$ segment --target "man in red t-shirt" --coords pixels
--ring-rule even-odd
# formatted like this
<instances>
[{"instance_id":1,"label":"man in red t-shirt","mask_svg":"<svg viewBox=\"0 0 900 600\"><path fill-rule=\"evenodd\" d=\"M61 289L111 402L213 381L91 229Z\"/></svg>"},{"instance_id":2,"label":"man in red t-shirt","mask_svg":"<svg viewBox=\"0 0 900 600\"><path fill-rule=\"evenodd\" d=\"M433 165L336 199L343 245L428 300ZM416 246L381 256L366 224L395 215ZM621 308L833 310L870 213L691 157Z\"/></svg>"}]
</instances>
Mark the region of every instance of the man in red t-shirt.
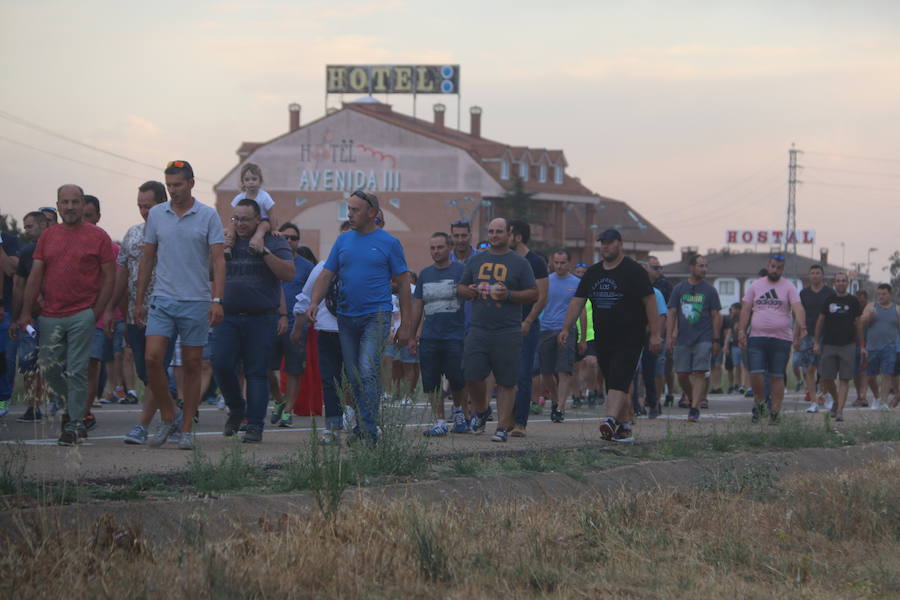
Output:
<instances>
[{"instance_id":1,"label":"man in red t-shirt","mask_svg":"<svg viewBox=\"0 0 900 600\"><path fill-rule=\"evenodd\" d=\"M65 446L75 445L87 434L83 422L87 406L87 365L95 324L109 299L114 281L114 259L111 240L103 230L83 220L84 192L79 186L68 184L59 188L57 206L62 222L61 226L48 228L40 238L34 252L33 267L26 284L23 306L32 307L39 293L43 296L40 330L41 338L39 360L49 386L66 400L68 418L57 444ZM33 323L31 311L24 310L17 324L21 330Z\"/></svg>"}]
</instances>

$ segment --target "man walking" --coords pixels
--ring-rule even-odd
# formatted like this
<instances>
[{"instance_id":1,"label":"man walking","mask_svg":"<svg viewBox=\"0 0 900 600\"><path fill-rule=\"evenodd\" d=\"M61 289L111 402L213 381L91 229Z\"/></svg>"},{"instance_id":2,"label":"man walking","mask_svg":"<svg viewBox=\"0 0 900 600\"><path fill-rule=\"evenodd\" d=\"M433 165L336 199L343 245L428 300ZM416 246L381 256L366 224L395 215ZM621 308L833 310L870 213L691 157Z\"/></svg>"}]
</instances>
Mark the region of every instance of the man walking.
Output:
<instances>
[{"instance_id":1,"label":"man walking","mask_svg":"<svg viewBox=\"0 0 900 600\"><path fill-rule=\"evenodd\" d=\"M262 252L250 251L250 241L256 233L261 220L260 208L255 200L243 198L234 206L232 219L236 235L231 253L232 257L226 264L226 277L223 303L224 319L216 328L212 359L213 370L218 385L230 411L223 431L226 438L237 434L245 417L249 421L242 441L246 443L261 442L269 396L268 373L276 336L287 333L287 322L278 315L283 291L279 282L293 281L295 273L292 251L287 241L265 232ZM238 366L242 364L246 385L246 400L238 375Z\"/></svg>"},{"instance_id":2,"label":"man walking","mask_svg":"<svg viewBox=\"0 0 900 600\"><path fill-rule=\"evenodd\" d=\"M429 242L432 264L421 271L413 298L413 325L418 333L410 338L409 346L410 352L417 352L420 366L423 391L430 396L436 422L434 426L423 433L428 437L445 436L451 429L446 425L441 385L441 376L448 378L453 404L453 433L471 433L465 391L465 382L462 369L463 347L465 332L464 304L458 296L457 287L465 271L462 264L450 260L451 247L446 233L439 232L432 235Z\"/></svg>"},{"instance_id":3,"label":"man walking","mask_svg":"<svg viewBox=\"0 0 900 600\"><path fill-rule=\"evenodd\" d=\"M564 249L555 252L552 256L552 264L554 271L548 276L548 288L547 303L540 321L540 337L538 351L542 388L551 392L551 422L563 423L567 398L569 394L572 374L576 356L576 343L583 344L583 340L578 340L577 328L573 326L564 346L558 343L558 337L563 325L569 304L580 282L579 278L570 273L570 253ZM586 322L582 314L580 319L582 326L580 331L585 331Z\"/></svg>"},{"instance_id":4,"label":"man walking","mask_svg":"<svg viewBox=\"0 0 900 600\"><path fill-rule=\"evenodd\" d=\"M88 406L87 369L91 342L95 324L107 305L114 282L114 259L111 240L103 230L83 220L84 196L82 188L70 184L59 187L57 206L64 222L59 226L48 228L40 237L34 252L32 269L26 285L22 312L18 324L20 330L26 330L33 321L31 310L39 293L43 295L42 311L39 320L42 339L39 358L47 383L54 392L66 398L67 414L58 444L69 447L76 444L87 434L83 421Z\"/></svg>"},{"instance_id":5,"label":"man walking","mask_svg":"<svg viewBox=\"0 0 900 600\"><path fill-rule=\"evenodd\" d=\"M474 300L471 324L464 343L463 369L470 403L475 414L472 419L472 430L476 433L483 433L488 413L485 380L490 373L494 375L497 385L498 426L491 440L505 443L515 422L516 385L523 342L522 325L522 306L537 302L538 294L532 269L527 260L510 249L511 230L506 218L495 218L488 224L489 249L470 258L457 288L459 296L466 300Z\"/></svg>"},{"instance_id":6,"label":"man walking","mask_svg":"<svg viewBox=\"0 0 900 600\"><path fill-rule=\"evenodd\" d=\"M358 426L353 430L357 437L374 444L380 435L378 425L381 393L381 361L390 327L392 309L390 281L395 280L398 290L401 318L396 337L399 346L406 346L411 332L411 299L409 275L402 247L399 241L378 226L375 222L380 210L377 196L357 189L347 201L351 231L338 237L314 286L308 312L309 319L315 322L320 303L325 297L334 277L339 277L341 293L337 308L337 317L344 367L356 402Z\"/></svg>"},{"instance_id":7,"label":"man walking","mask_svg":"<svg viewBox=\"0 0 900 600\"><path fill-rule=\"evenodd\" d=\"M800 339L800 348L794 352L794 365L800 369L806 389L805 400L811 404L805 411L813 413L818 412L818 405L821 398L817 392L816 381L816 373L820 357L813 350L816 341L814 337L816 330L816 324L827 299L833 295L835 291L824 283L824 268L818 264L814 264L809 269L808 276L809 286L802 289L799 293L806 317L806 325L807 335ZM821 347L822 342L818 340Z\"/></svg>"},{"instance_id":8,"label":"man walking","mask_svg":"<svg viewBox=\"0 0 900 600\"><path fill-rule=\"evenodd\" d=\"M530 226L524 220L510 220L509 224L511 234L509 248L527 261L531 266L538 292L537 302L527 304L522 307L522 315L521 328L523 339L515 400L515 431L510 434L517 437L525 432L531 407L534 358L540 338L540 316L547 302L548 272L546 260L529 249L527 245L530 239Z\"/></svg>"},{"instance_id":9,"label":"man walking","mask_svg":"<svg viewBox=\"0 0 900 600\"><path fill-rule=\"evenodd\" d=\"M862 323L865 330L868 355L868 372L869 384L873 392L872 409L887 409L891 407L888 401L896 358L896 341L900 328L900 308L892 301L892 287L888 284L880 284L876 291L875 302L870 303L863 314ZM895 393L894 407L897 403L897 394Z\"/></svg>"},{"instance_id":10,"label":"man walking","mask_svg":"<svg viewBox=\"0 0 900 600\"><path fill-rule=\"evenodd\" d=\"M584 275L569 306L559 338L560 344L565 344L570 330L589 298L593 306L594 342L599 366L607 386L607 416L600 424L601 438L626 444L634 441L630 423L631 406L627 393L639 361L649 329L649 350L657 354L661 348L657 300L646 271L632 259L624 255L622 237L618 230L610 227L599 235L602 261L591 266Z\"/></svg>"},{"instance_id":11,"label":"man walking","mask_svg":"<svg viewBox=\"0 0 900 600\"><path fill-rule=\"evenodd\" d=\"M451 223L450 234L452 238L453 247L450 253L450 260L453 262L463 264L472 256L478 252L471 246L471 224L466 220L459 220Z\"/></svg>"},{"instance_id":12,"label":"man walking","mask_svg":"<svg viewBox=\"0 0 900 600\"><path fill-rule=\"evenodd\" d=\"M674 367L682 388L690 400L688 420L695 423L699 420L701 403L706 397L708 382L705 375L711 368L711 357L718 354L722 321L721 306L718 294L714 287L705 281L708 266L705 257L693 254L689 261L689 277L675 286L669 300L666 337L669 348L674 348ZM674 334L677 323L677 340Z\"/></svg>"},{"instance_id":13,"label":"man walking","mask_svg":"<svg viewBox=\"0 0 900 600\"><path fill-rule=\"evenodd\" d=\"M860 347L863 358L867 355L864 340L862 322L860 318L862 311L858 300L848 292L849 281L846 273L837 273L834 279L834 291L823 303L816 321L813 340L813 350L819 357L819 372L823 381L823 386L832 395L834 402L831 412L836 421L843 421L843 411L848 395L850 382L854 373L856 345ZM836 389L835 379L840 379Z\"/></svg>"},{"instance_id":14,"label":"man walking","mask_svg":"<svg viewBox=\"0 0 900 600\"><path fill-rule=\"evenodd\" d=\"M793 339L795 350L799 345L799 341L806 333L806 323L805 314L798 292L792 283L782 277L785 265L785 257L781 254L773 254L766 267L766 276L758 279L749 286L743 298L738 334L741 350L747 353L752 389L755 401L752 411L752 421L757 422L763 413L762 405L766 400L765 382L768 376L771 398L770 424L777 424L784 395L785 373ZM792 316L798 327L792 330Z\"/></svg>"},{"instance_id":15,"label":"man walking","mask_svg":"<svg viewBox=\"0 0 900 600\"><path fill-rule=\"evenodd\" d=\"M148 216L135 296L134 320L137 325L146 325L146 365L150 388L159 407L164 426L149 442L151 446L158 447L179 430L175 404L169 392L164 360L170 344L179 334L181 338L181 358L184 385L182 414L178 447L187 450L193 449L192 424L200 401L201 373L203 350L208 341L209 327L218 325L223 316L221 303L225 277L224 236L221 222L215 210L197 201L191 194L195 182L193 169L187 161L178 160L169 162L165 170L165 181L170 200L151 209ZM156 279L148 313L145 301L155 263Z\"/></svg>"}]
</instances>

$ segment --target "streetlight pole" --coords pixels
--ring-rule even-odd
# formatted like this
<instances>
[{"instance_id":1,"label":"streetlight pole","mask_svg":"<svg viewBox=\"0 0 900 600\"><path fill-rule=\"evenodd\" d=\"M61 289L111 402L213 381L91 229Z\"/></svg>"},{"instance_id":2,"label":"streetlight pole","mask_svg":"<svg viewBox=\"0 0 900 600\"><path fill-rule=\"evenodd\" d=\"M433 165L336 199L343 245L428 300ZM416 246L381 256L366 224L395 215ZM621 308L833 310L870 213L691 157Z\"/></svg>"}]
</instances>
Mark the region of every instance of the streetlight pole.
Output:
<instances>
[{"instance_id":1,"label":"streetlight pole","mask_svg":"<svg viewBox=\"0 0 900 600\"><path fill-rule=\"evenodd\" d=\"M877 251L879 249L872 247L870 247L867 252L867 260L866 267L867 265L866 274L868 275L870 274L871 256L872 253Z\"/></svg>"}]
</instances>

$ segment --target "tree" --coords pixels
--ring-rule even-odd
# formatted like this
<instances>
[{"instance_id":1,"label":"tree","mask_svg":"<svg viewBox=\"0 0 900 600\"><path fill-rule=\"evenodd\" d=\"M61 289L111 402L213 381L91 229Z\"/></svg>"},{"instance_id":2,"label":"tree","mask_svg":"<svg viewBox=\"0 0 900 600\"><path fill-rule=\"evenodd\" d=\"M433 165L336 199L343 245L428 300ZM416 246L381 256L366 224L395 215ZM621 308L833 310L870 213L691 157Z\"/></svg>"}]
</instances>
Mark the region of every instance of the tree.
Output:
<instances>
[{"instance_id":1,"label":"tree","mask_svg":"<svg viewBox=\"0 0 900 600\"><path fill-rule=\"evenodd\" d=\"M535 194L526 192L524 188L524 181L520 178L515 178L512 189L506 192L505 199L511 211L511 218L528 221L532 220L534 216L532 208L532 202L531 198Z\"/></svg>"},{"instance_id":2,"label":"tree","mask_svg":"<svg viewBox=\"0 0 900 600\"><path fill-rule=\"evenodd\" d=\"M884 267L884 270L888 270L890 273L890 281L895 299L900 298L900 250L896 250L889 258L889 263L888 267Z\"/></svg>"},{"instance_id":3,"label":"tree","mask_svg":"<svg viewBox=\"0 0 900 600\"><path fill-rule=\"evenodd\" d=\"M9 215L0 214L0 232L11 234L19 238L24 238L24 231L20 229L16 219Z\"/></svg>"}]
</instances>

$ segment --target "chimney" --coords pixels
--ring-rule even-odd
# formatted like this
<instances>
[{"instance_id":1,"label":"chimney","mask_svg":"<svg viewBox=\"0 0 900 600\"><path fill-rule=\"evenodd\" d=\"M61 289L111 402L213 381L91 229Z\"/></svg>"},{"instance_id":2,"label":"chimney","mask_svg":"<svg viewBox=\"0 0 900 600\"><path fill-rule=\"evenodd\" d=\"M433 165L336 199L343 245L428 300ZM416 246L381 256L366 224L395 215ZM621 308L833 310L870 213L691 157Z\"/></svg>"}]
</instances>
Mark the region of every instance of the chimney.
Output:
<instances>
[{"instance_id":1,"label":"chimney","mask_svg":"<svg viewBox=\"0 0 900 600\"><path fill-rule=\"evenodd\" d=\"M685 246L680 249L681 255L681 263L688 264L690 260L693 256L697 255L699 250L697 246Z\"/></svg>"},{"instance_id":2,"label":"chimney","mask_svg":"<svg viewBox=\"0 0 900 600\"><path fill-rule=\"evenodd\" d=\"M823 246L820 250L820 262L823 267L827 266L828 260L829 249Z\"/></svg>"},{"instance_id":3,"label":"chimney","mask_svg":"<svg viewBox=\"0 0 900 600\"><path fill-rule=\"evenodd\" d=\"M296 103L291 103L288 108L289 108L289 131L294 132L300 128L300 123L301 105Z\"/></svg>"},{"instance_id":4,"label":"chimney","mask_svg":"<svg viewBox=\"0 0 900 600\"><path fill-rule=\"evenodd\" d=\"M445 123L445 115L446 107L443 103L438 103L433 106L434 114L434 125L438 127L443 128Z\"/></svg>"},{"instance_id":5,"label":"chimney","mask_svg":"<svg viewBox=\"0 0 900 600\"><path fill-rule=\"evenodd\" d=\"M478 106L472 106L470 109L470 135L477 138L481 138L481 119L482 109Z\"/></svg>"}]
</instances>

